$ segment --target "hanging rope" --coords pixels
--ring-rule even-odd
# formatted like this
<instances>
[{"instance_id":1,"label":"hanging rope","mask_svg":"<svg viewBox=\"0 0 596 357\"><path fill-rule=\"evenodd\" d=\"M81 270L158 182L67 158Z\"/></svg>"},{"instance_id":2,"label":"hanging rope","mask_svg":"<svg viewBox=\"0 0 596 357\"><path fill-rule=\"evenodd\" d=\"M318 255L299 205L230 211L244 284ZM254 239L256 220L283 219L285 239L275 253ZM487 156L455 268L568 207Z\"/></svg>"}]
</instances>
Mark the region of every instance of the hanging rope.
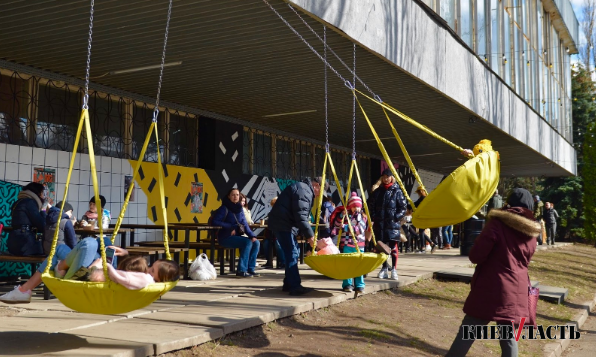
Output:
<instances>
[{"instance_id":1,"label":"hanging rope","mask_svg":"<svg viewBox=\"0 0 596 357\"><path fill-rule=\"evenodd\" d=\"M88 109L89 91L90 64L91 55L92 39L94 12L94 0L91 0L89 30L87 54L86 71L84 90L83 105L83 109Z\"/></svg>"}]
</instances>

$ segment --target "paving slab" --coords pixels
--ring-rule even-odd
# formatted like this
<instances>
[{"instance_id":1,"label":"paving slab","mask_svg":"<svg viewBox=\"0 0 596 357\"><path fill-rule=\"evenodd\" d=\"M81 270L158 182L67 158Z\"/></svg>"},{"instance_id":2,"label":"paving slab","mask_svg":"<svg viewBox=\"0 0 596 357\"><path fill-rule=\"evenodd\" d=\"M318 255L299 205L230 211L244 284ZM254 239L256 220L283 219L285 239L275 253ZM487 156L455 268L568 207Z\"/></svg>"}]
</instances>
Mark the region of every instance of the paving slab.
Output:
<instances>
[{"instance_id":1,"label":"paving slab","mask_svg":"<svg viewBox=\"0 0 596 357\"><path fill-rule=\"evenodd\" d=\"M142 344L148 344L152 345L153 349L148 355L159 354L200 344L223 336L223 330L216 328L190 325L157 320L149 321L145 319L137 318L121 320L111 323L73 331L74 335L82 338L99 337L112 340L116 344L123 342L132 342Z\"/></svg>"},{"instance_id":2,"label":"paving slab","mask_svg":"<svg viewBox=\"0 0 596 357\"><path fill-rule=\"evenodd\" d=\"M564 288L555 287L538 284L537 287L540 291L539 292L539 297L540 299L558 304L562 303L568 295L568 289Z\"/></svg>"},{"instance_id":3,"label":"paving slab","mask_svg":"<svg viewBox=\"0 0 596 357\"><path fill-rule=\"evenodd\" d=\"M49 311L23 311L16 315L1 318L0 331L24 331L47 332L58 332L69 331L75 329L105 324L125 318L123 317L108 315L103 315L85 314L73 312Z\"/></svg>"},{"instance_id":4,"label":"paving slab","mask_svg":"<svg viewBox=\"0 0 596 357\"><path fill-rule=\"evenodd\" d=\"M54 333L30 331L10 331L8 332L0 332L0 356L17 356L27 355L32 356L47 355L56 356L107 356L130 357L137 357L153 355L154 351L154 345L147 343L141 343L126 341L116 341L99 337L81 337L65 333Z\"/></svg>"}]
</instances>

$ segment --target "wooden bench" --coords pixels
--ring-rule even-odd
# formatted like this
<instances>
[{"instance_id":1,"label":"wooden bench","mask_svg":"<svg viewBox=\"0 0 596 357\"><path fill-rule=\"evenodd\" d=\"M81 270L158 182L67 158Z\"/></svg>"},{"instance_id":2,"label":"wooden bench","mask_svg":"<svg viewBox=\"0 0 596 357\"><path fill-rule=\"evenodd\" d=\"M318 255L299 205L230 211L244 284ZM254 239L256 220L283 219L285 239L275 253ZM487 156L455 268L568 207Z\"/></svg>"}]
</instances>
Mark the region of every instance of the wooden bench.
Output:
<instances>
[{"instance_id":1,"label":"wooden bench","mask_svg":"<svg viewBox=\"0 0 596 357\"><path fill-rule=\"evenodd\" d=\"M36 272L37 269L37 265L43 263L47 257L43 256L24 256L4 255L0 254L0 262L24 263L25 263L30 265L32 274ZM44 284L43 290L44 300L49 300L51 294L48 288Z\"/></svg>"},{"instance_id":2,"label":"wooden bench","mask_svg":"<svg viewBox=\"0 0 596 357\"><path fill-rule=\"evenodd\" d=\"M188 242L188 249L194 249L197 257L200 251L204 253L212 249L212 244L209 242ZM218 252L220 267L220 275L225 275L225 267L224 256L226 250L230 250L235 251L235 249L223 247L219 245L215 245L215 248ZM158 247L163 247L163 241L147 241L145 242L136 242L139 246L144 247L149 247L153 248ZM187 243L183 242L173 241L172 242L168 242L170 249L174 249L185 248ZM230 254L229 264L230 272L235 272L235 252Z\"/></svg>"}]
</instances>

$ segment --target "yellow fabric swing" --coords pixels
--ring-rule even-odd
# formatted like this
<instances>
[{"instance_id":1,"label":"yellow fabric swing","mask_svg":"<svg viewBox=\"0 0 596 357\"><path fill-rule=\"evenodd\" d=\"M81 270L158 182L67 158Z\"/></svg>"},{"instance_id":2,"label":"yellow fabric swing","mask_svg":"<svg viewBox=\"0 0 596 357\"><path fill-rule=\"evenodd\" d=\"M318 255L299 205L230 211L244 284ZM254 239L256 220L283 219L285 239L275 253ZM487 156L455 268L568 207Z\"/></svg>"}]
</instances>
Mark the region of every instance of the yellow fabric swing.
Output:
<instances>
[{"instance_id":1,"label":"yellow fabric swing","mask_svg":"<svg viewBox=\"0 0 596 357\"><path fill-rule=\"evenodd\" d=\"M387 255L383 253L372 253L368 252L364 253L360 252L335 254L331 255L316 255L315 247L318 238L319 220L316 218L316 223L312 255L305 258L305 263L314 270L322 274L331 278L343 280L367 274L376 269L387 259ZM362 183L356 160L352 160L352 162L346 194L346 199L344 199L341 186L334 167L330 153L327 152L325 158L323 169L322 182L325 182L328 162L333 175L344 209L344 213L347 217L347 199L350 193L350 189L353 172L355 172L361 192L365 193ZM316 213L315 217L319 217L321 212L322 200L322 193L317 199ZM353 239L355 246L358 246L354 231L349 218L347 221L351 237ZM363 204L367 217L371 217L365 197L363 198ZM372 238L373 242L376 246L376 240L373 233Z\"/></svg>"},{"instance_id":2,"label":"yellow fabric swing","mask_svg":"<svg viewBox=\"0 0 596 357\"><path fill-rule=\"evenodd\" d=\"M441 141L461 152L463 148L451 142L410 118L396 109L353 88L353 93L365 117L383 155L413 209L412 222L414 226L424 228L436 228L460 223L468 219L477 212L490 198L496 190L500 176L500 158L498 152L494 151L489 140L482 140L473 148L473 153L467 161L448 176L426 197L419 207L415 206L404 187L396 172L384 147L357 97L357 93L381 106L394 134L419 185L427 192L403 143L391 121L387 113L389 111Z\"/></svg>"},{"instance_id":3,"label":"yellow fabric swing","mask_svg":"<svg viewBox=\"0 0 596 357\"><path fill-rule=\"evenodd\" d=\"M312 255L305 258L305 263L314 270L326 276L336 279L348 279L367 274L379 267L387 259L387 255L382 253L359 252L328 255L317 255L315 249L317 245L318 233L323 196L322 192L317 199L316 206L316 224L312 251ZM344 208L344 217L348 217L348 211L347 203L350 196L350 191L353 174L355 171L360 190L363 196L365 191L362 182L356 161L355 150L355 108L354 106L353 137L353 157L347 186L345 200L344 198L341 185L338 178L329 149L327 106L327 65L325 68L325 116L326 138L326 153L323 167L322 180L323 187L326 181L327 165L328 163L333 175L339 194L340 199ZM350 219L347 219L348 227L350 234L355 246L358 247L357 240ZM367 218L371 217L365 197L362 197L363 204ZM377 244L373 231L372 238L373 244ZM326 26L324 30L326 44ZM325 48L325 63L326 61L326 46Z\"/></svg>"},{"instance_id":4,"label":"yellow fabric swing","mask_svg":"<svg viewBox=\"0 0 596 357\"><path fill-rule=\"evenodd\" d=\"M89 282L61 279L54 277L54 272L50 270L51 263L47 264L41 280L64 305L74 310L85 313L102 314L116 314L125 313L145 307L176 286L177 282L154 283L140 290L130 290L121 285L109 280L106 258L104 241L100 238L100 250L106 282ZM95 197L99 197L99 191L88 109L88 92L91 40L93 17L93 1L91 1L91 11L87 68L84 103L79 123L62 201L66 201L72 172L83 127L84 125L88 144L91 170ZM165 52L172 5L172 0L170 0L168 14L157 99L153 116L153 121L148 132L133 174L132 183L126 197L111 239L113 245L125 213L144 156L153 133L158 143L157 119L159 99L165 56ZM158 144L157 151L159 173L158 177L162 212L164 219L164 245L167 259L171 259L168 243L167 232L167 215L165 207L165 195L163 181L163 168L161 164L161 156ZM55 254L59 231L55 230L51 250L47 260L51 262ZM96 200L96 205L100 214L99 223L103 212L100 201ZM103 226L99 224L99 235L103 238ZM57 224L59 226L63 211L61 207Z\"/></svg>"}]
</instances>

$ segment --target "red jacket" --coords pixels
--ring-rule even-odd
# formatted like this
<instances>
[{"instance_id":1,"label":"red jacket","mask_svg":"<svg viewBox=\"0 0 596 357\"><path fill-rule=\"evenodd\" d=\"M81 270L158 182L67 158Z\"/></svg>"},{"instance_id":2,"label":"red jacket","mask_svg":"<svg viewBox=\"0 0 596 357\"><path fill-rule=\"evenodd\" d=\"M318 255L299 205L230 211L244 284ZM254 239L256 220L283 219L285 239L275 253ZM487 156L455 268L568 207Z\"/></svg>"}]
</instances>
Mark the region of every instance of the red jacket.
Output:
<instances>
[{"instance_id":1,"label":"red jacket","mask_svg":"<svg viewBox=\"0 0 596 357\"><path fill-rule=\"evenodd\" d=\"M463 311L470 316L490 321L520 322L520 317L528 317L528 266L537 244L535 237L540 233L541 225L534 221L532 211L517 207L500 210L491 210L488 216L489 220L482 232L477 238L470 252L469 258L471 262L477 264L471 283L471 291L464 305Z\"/></svg>"}]
</instances>

